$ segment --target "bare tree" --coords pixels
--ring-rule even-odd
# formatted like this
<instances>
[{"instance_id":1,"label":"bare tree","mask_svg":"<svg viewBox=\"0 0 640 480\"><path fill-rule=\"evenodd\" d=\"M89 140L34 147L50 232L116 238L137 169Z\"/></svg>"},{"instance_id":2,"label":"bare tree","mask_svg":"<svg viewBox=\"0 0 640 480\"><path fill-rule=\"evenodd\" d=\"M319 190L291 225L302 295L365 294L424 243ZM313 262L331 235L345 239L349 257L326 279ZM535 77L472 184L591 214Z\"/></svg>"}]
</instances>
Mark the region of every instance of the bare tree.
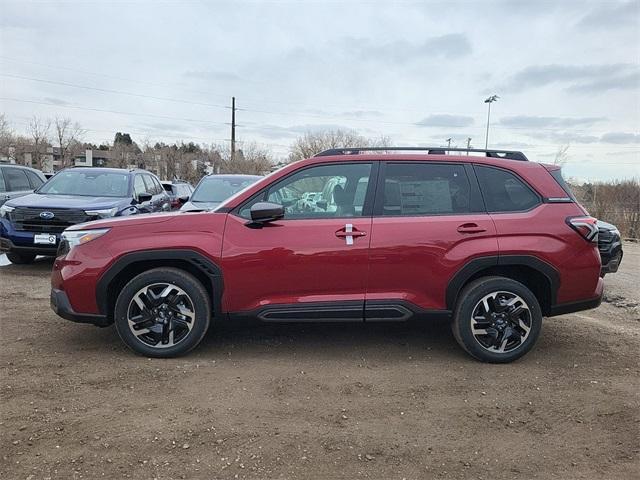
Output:
<instances>
[{"instance_id":1,"label":"bare tree","mask_svg":"<svg viewBox=\"0 0 640 480\"><path fill-rule=\"evenodd\" d=\"M231 160L230 151L227 149L222 150L220 162L220 173L236 173L260 175L271 171L274 165L273 156L270 151L254 142L239 142L243 147L237 150L233 160Z\"/></svg>"},{"instance_id":2,"label":"bare tree","mask_svg":"<svg viewBox=\"0 0 640 480\"><path fill-rule=\"evenodd\" d=\"M32 140L32 164L38 169L42 169L43 165L43 159L46 154L46 148L50 145L49 134L52 120L40 118L34 115L30 121L27 128L29 134Z\"/></svg>"},{"instance_id":3,"label":"bare tree","mask_svg":"<svg viewBox=\"0 0 640 480\"><path fill-rule=\"evenodd\" d=\"M570 145L568 144L564 144L566 145L561 145L556 153L553 163L554 165L563 166L567 161L569 157L568 152Z\"/></svg>"},{"instance_id":4,"label":"bare tree","mask_svg":"<svg viewBox=\"0 0 640 480\"><path fill-rule=\"evenodd\" d=\"M85 132L77 122L73 123L69 118L62 118L56 117L55 122L55 133L62 165L61 165L63 169L70 165L72 158L78 153L82 146L81 143L81 139Z\"/></svg>"},{"instance_id":5,"label":"bare tree","mask_svg":"<svg viewBox=\"0 0 640 480\"><path fill-rule=\"evenodd\" d=\"M310 157L324 150L332 148L361 147L371 147L390 146L392 143L389 137L382 136L378 138L370 138L360 135L354 131L337 129L339 130L331 130L312 132L308 132L296 139L290 149L289 162L295 161Z\"/></svg>"},{"instance_id":6,"label":"bare tree","mask_svg":"<svg viewBox=\"0 0 640 480\"><path fill-rule=\"evenodd\" d=\"M14 140L14 133L11 127L4 114L0 114L0 157L12 158L13 153L12 149Z\"/></svg>"}]
</instances>

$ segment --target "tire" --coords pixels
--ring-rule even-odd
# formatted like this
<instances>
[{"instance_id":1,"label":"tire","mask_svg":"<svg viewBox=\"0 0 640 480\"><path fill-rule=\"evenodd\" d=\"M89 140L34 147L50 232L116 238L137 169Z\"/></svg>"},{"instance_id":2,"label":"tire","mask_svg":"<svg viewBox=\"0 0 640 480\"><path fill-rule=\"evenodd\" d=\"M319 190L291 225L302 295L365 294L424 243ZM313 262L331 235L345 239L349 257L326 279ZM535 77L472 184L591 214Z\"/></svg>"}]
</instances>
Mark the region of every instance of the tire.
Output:
<instances>
[{"instance_id":1,"label":"tire","mask_svg":"<svg viewBox=\"0 0 640 480\"><path fill-rule=\"evenodd\" d=\"M493 276L474 280L464 287L458 298L454 312L452 330L457 342L469 354L480 361L492 363L507 363L516 360L532 349L540 334L542 325L542 314L540 306L535 296L524 284L508 278Z\"/></svg>"},{"instance_id":2,"label":"tire","mask_svg":"<svg viewBox=\"0 0 640 480\"><path fill-rule=\"evenodd\" d=\"M114 309L115 326L120 337L126 345L137 353L148 357L169 358L185 354L197 346L208 330L211 319L211 304L208 293L201 283L191 274L176 268L157 268L139 274L126 284L119 294Z\"/></svg>"},{"instance_id":3,"label":"tire","mask_svg":"<svg viewBox=\"0 0 640 480\"><path fill-rule=\"evenodd\" d=\"M14 264L32 264L36 256L35 254L25 254L14 252L7 252L6 254L8 259Z\"/></svg>"}]
</instances>

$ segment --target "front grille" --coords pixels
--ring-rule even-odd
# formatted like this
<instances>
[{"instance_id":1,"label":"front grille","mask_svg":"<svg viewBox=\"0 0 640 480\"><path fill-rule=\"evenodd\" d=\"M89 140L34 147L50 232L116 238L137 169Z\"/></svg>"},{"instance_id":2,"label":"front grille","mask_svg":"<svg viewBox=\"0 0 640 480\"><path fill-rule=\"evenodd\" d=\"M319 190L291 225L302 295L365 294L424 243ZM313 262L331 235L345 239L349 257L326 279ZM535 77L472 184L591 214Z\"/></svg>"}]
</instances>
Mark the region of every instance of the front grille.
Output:
<instances>
[{"instance_id":1,"label":"front grille","mask_svg":"<svg viewBox=\"0 0 640 480\"><path fill-rule=\"evenodd\" d=\"M609 230L603 229L599 229L598 234L598 247L600 251L608 251L610 244L615 240L615 234Z\"/></svg>"},{"instance_id":2,"label":"front grille","mask_svg":"<svg viewBox=\"0 0 640 480\"><path fill-rule=\"evenodd\" d=\"M10 214L10 219L15 229L21 231L48 233L59 233L68 227L80 223L89 221L94 218L89 216L83 211L72 209L55 209L24 207L16 207ZM49 219L40 217L41 212L49 212L54 215Z\"/></svg>"}]
</instances>

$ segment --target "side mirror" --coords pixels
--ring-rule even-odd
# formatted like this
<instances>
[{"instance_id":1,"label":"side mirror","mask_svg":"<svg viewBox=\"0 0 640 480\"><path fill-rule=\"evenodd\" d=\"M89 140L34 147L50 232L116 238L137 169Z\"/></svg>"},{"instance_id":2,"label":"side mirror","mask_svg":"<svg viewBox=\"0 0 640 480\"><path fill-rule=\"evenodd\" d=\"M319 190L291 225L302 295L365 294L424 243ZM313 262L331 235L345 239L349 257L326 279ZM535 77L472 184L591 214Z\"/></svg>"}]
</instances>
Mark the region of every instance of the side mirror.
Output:
<instances>
[{"instance_id":1,"label":"side mirror","mask_svg":"<svg viewBox=\"0 0 640 480\"><path fill-rule=\"evenodd\" d=\"M142 203L147 202L152 200L153 196L152 194L145 192L144 193L140 193L137 197L138 203Z\"/></svg>"},{"instance_id":2,"label":"side mirror","mask_svg":"<svg viewBox=\"0 0 640 480\"><path fill-rule=\"evenodd\" d=\"M255 226L261 226L266 223L280 219L284 217L284 207L279 204L268 202L258 202L251 207L250 212L252 221L251 223Z\"/></svg>"},{"instance_id":3,"label":"side mirror","mask_svg":"<svg viewBox=\"0 0 640 480\"><path fill-rule=\"evenodd\" d=\"M188 196L182 196L177 198L180 204L184 204L188 201L190 197Z\"/></svg>"}]
</instances>

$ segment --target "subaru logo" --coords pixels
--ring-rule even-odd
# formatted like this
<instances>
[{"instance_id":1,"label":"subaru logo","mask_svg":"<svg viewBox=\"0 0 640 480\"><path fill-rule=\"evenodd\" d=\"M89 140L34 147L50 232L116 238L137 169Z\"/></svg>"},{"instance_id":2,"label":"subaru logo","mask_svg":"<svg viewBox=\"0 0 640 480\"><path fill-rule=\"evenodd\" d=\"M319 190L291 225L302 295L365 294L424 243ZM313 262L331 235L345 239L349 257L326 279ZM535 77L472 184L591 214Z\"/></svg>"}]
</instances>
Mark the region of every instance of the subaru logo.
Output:
<instances>
[{"instance_id":1,"label":"subaru logo","mask_svg":"<svg viewBox=\"0 0 640 480\"><path fill-rule=\"evenodd\" d=\"M39 214L40 218L47 220L49 220L55 217L54 212L44 211Z\"/></svg>"}]
</instances>

